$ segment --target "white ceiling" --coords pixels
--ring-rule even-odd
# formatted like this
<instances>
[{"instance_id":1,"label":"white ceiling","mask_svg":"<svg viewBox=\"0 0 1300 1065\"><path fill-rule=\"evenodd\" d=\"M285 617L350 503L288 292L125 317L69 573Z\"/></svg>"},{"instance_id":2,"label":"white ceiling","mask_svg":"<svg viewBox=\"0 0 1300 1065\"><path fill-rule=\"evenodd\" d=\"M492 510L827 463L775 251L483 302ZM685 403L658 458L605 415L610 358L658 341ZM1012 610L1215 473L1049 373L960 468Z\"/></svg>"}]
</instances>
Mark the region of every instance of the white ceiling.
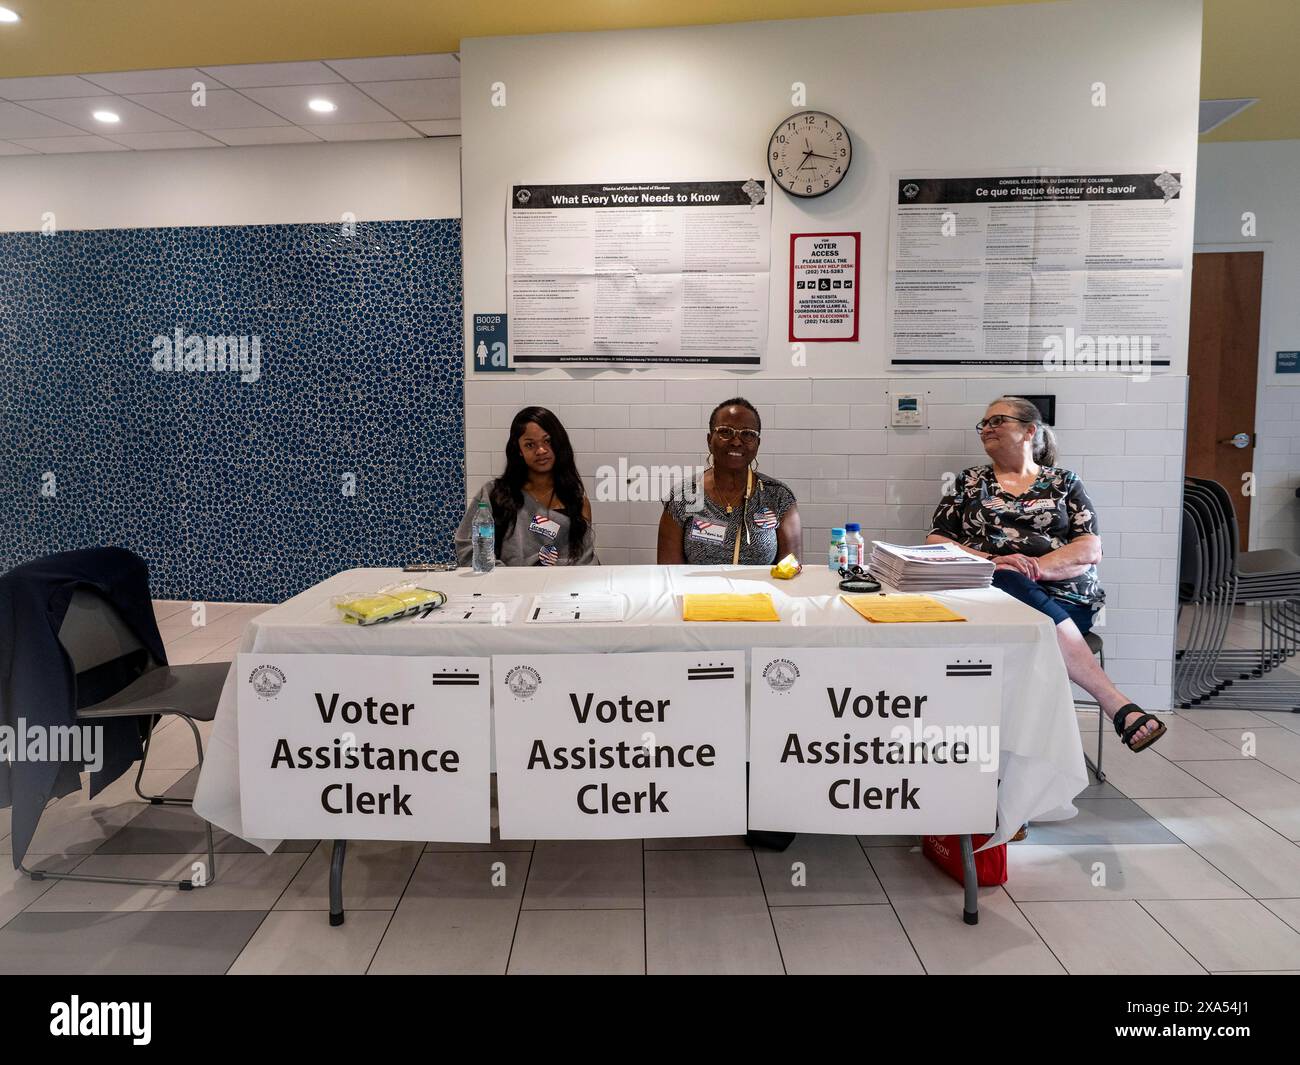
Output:
<instances>
[{"instance_id":1,"label":"white ceiling","mask_svg":"<svg viewBox=\"0 0 1300 1065\"><path fill-rule=\"evenodd\" d=\"M455 55L443 54L136 71L77 75L0 79L0 155L42 154L410 138L459 134L459 61ZM308 109L307 102L320 96L336 104L336 111L322 114ZM111 110L121 117L112 126L92 118L97 110ZM202 83L207 94L203 107L193 103L194 83Z\"/></svg>"}]
</instances>

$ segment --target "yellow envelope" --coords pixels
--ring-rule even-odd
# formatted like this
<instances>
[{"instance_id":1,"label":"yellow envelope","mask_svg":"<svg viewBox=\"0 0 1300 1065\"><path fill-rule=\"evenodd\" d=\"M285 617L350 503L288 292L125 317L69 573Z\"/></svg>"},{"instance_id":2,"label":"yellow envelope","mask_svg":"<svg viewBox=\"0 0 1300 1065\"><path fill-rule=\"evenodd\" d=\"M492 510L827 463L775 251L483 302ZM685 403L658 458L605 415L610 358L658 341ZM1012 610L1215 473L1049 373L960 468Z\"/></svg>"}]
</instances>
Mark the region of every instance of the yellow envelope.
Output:
<instances>
[{"instance_id":1,"label":"yellow envelope","mask_svg":"<svg viewBox=\"0 0 1300 1065\"><path fill-rule=\"evenodd\" d=\"M880 623L934 622L959 622L967 620L931 597L923 595L892 594L888 595L841 595L841 599L869 621Z\"/></svg>"},{"instance_id":2,"label":"yellow envelope","mask_svg":"<svg viewBox=\"0 0 1300 1065\"><path fill-rule=\"evenodd\" d=\"M768 593L750 594L684 594L683 621L763 621L772 622L781 620L771 597Z\"/></svg>"}]
</instances>

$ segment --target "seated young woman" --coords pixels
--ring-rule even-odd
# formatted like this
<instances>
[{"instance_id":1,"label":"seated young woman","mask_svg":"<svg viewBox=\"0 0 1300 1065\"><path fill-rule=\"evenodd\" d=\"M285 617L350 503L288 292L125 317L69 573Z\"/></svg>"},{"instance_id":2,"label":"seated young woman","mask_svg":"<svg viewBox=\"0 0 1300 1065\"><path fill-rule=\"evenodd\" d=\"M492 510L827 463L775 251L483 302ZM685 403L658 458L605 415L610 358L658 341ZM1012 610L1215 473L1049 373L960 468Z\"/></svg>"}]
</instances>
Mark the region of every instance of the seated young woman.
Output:
<instances>
[{"instance_id":1,"label":"seated young woman","mask_svg":"<svg viewBox=\"0 0 1300 1065\"><path fill-rule=\"evenodd\" d=\"M795 496L784 483L757 470L757 457L761 440L761 419L754 405L738 396L718 404L711 414L705 442L710 455L708 468L698 480L692 476L676 487L665 502L659 525L657 556L658 564L719 564L770 565L789 554L801 555L801 526Z\"/></svg>"},{"instance_id":2,"label":"seated young woman","mask_svg":"<svg viewBox=\"0 0 1300 1065\"><path fill-rule=\"evenodd\" d=\"M1123 694L1098 665L1084 638L1105 598L1095 568L1103 553L1094 509L1077 474L1055 466L1056 440L1034 404L1020 397L1004 397L992 402L976 428L991 463L962 471L952 495L945 497L937 508L928 542L952 541L970 553L995 561L994 585L1051 617L1070 680L1094 697L1128 748L1137 752L1154 743L1167 727Z\"/></svg>"},{"instance_id":3,"label":"seated young woman","mask_svg":"<svg viewBox=\"0 0 1300 1065\"><path fill-rule=\"evenodd\" d=\"M500 476L486 482L470 502L456 534L457 563L462 566L471 565L473 524L479 503L487 501L494 517L497 564L513 566L598 564L590 506L567 433L554 413L537 405L519 411L513 419L505 448L505 470Z\"/></svg>"}]
</instances>

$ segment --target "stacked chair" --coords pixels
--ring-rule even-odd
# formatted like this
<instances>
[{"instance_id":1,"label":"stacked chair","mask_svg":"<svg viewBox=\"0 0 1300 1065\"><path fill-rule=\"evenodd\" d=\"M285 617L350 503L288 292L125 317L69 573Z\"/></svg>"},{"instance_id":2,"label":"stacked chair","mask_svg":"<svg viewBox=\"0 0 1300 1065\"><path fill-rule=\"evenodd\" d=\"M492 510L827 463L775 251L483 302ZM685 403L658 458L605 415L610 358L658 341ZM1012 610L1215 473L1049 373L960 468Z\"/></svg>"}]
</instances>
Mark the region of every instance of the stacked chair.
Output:
<instances>
[{"instance_id":1,"label":"stacked chair","mask_svg":"<svg viewBox=\"0 0 1300 1065\"><path fill-rule=\"evenodd\" d=\"M1185 481L1179 579L1180 609L1190 605L1195 612L1184 645L1176 656L1174 694L1182 708L1209 703L1229 708L1300 711L1300 677L1279 668L1300 650L1300 556L1285 550L1240 551L1238 529L1231 497L1218 482L1190 477ZM1223 646L1237 605L1254 603L1260 607L1261 639L1259 649L1231 649Z\"/></svg>"}]
</instances>

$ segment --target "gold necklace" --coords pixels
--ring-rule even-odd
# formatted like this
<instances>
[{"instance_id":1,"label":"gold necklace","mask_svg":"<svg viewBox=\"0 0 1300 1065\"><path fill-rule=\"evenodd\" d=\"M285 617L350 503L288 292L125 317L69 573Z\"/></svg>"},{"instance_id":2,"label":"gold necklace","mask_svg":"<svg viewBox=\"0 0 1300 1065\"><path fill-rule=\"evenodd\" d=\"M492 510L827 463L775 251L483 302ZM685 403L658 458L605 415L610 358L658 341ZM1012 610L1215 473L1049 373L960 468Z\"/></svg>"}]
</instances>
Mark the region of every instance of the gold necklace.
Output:
<instances>
[{"instance_id":1,"label":"gold necklace","mask_svg":"<svg viewBox=\"0 0 1300 1065\"><path fill-rule=\"evenodd\" d=\"M747 482L745 487L740 490L737 503L742 503L747 496L752 476L752 472L747 470ZM736 504L728 503L724 502L726 515L731 515ZM714 476L715 490L717 487L716 472Z\"/></svg>"}]
</instances>

